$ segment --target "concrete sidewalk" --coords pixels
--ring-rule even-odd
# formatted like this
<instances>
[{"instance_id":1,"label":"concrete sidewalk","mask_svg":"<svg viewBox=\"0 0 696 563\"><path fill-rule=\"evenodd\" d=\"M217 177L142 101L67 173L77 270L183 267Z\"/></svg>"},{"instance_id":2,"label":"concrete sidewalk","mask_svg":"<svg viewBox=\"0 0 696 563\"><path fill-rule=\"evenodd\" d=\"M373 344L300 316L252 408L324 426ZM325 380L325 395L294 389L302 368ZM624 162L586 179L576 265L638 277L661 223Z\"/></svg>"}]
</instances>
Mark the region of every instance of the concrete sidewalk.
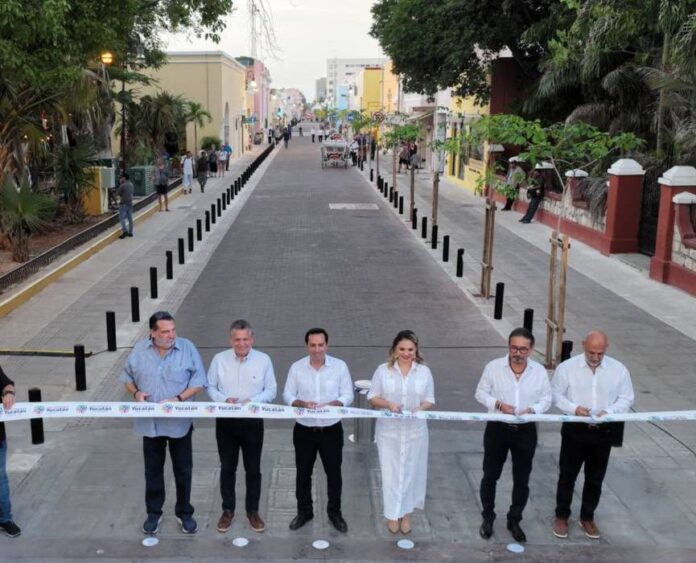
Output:
<instances>
[{"instance_id":1,"label":"concrete sidewalk","mask_svg":"<svg viewBox=\"0 0 696 563\"><path fill-rule=\"evenodd\" d=\"M355 169L320 169L318 146L305 137L273 152L240 195L181 266L175 263L175 280L164 280L164 255L228 184L229 179L211 180L206 193L177 198L170 213L160 213L137 228L134 238L114 243L0 321L1 346L67 348L79 341L98 353L88 360L88 392L75 393L71 359L0 358L5 371L17 381L20 401L30 386L41 386L46 400L128 400L117 377L132 344L146 334L145 321L152 311L162 308L174 311L180 335L194 339L206 362L227 346L227 329L234 318L248 318L256 328L257 347L272 355L280 393L290 363L304 354L302 335L309 326L324 325L330 332L331 353L348 361L353 379L367 379L381 362L396 331L411 327L420 336L424 355L434 374L438 410L482 410L472 397L484 363L505 353L505 335L530 305L537 310L536 328L541 329L547 259L542 242L549 232L538 233L539 247L514 233L513 216L498 223L495 278L506 283L505 321L490 321L491 305L471 296L475 271L467 266L468 279L459 280L422 241ZM654 561L660 557L683 562L696 560L696 501L693 451L652 423L628 424L624 448L614 450L597 517L604 536L598 543L584 538L574 521L569 540L558 540L550 534L560 438L557 425L542 425L531 485L532 492L522 525L530 539L522 556L504 550L511 539L500 517L492 541L479 539L480 509L478 497L482 458L482 425L431 423L428 494L425 510L414 514L413 551L399 551L383 522L377 452L373 445L345 444L343 510L350 529L346 537L334 531L324 513L326 493L323 471L317 465L314 482L315 520L294 534L286 528L295 511L291 422L266 422L261 509L268 531L257 536L239 512L230 532L222 536L214 529L220 510L218 457L211 421L195 424L193 502L201 531L195 537L182 536L173 519L173 480L168 470L164 526L155 549L141 546L144 512L141 444L126 420L46 420L46 444L30 447L27 422L8 425L14 513L24 535L16 540L0 538L3 561L189 561L216 561L232 557L262 561L310 560L363 561ZM611 333L613 354L631 366L638 393L637 410L674 409L693 404L687 382L694 369L685 359L693 340L595 281L573 263L570 334L577 344L587 327L600 325ZM452 247L480 248L481 202L443 185L440 233L452 235ZM105 352L104 311L117 311L119 352ZM141 323L130 323L129 286L141 287ZM512 489L508 465L498 487L498 512L503 515ZM155 301L147 298L148 267L158 266L161 296ZM664 428L673 435L694 436L692 424ZM325 553L312 550L311 541L322 537L333 544ZM247 549L234 548L230 541L239 535L252 539ZM421 216L427 208L427 192L418 203ZM538 231L542 225L528 225L522 236ZM345 421L346 435L352 432L352 421ZM668 366L655 375L655 365Z\"/></svg>"}]
</instances>

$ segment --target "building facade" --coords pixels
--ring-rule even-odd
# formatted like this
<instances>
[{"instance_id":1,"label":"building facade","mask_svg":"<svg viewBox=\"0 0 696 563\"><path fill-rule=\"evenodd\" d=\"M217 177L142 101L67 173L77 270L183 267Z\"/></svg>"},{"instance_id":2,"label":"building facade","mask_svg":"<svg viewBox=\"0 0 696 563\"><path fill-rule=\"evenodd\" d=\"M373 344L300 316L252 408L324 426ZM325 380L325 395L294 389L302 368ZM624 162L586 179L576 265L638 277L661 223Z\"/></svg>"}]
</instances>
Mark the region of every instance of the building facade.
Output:
<instances>
[{"instance_id":1,"label":"building facade","mask_svg":"<svg viewBox=\"0 0 696 563\"><path fill-rule=\"evenodd\" d=\"M350 84L354 80L361 69L368 67L380 67L386 63L388 59L380 58L367 58L345 59L332 58L327 60L327 92L326 96L330 107L337 109L337 90L338 86Z\"/></svg>"}]
</instances>

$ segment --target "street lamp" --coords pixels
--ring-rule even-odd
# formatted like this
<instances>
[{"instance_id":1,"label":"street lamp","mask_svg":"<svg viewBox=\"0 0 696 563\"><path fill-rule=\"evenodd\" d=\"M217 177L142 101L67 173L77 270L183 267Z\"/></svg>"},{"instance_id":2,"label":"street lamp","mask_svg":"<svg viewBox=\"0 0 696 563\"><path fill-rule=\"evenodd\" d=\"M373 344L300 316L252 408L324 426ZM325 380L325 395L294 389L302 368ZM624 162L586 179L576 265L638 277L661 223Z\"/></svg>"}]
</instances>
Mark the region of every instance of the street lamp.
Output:
<instances>
[{"instance_id":1,"label":"street lamp","mask_svg":"<svg viewBox=\"0 0 696 563\"><path fill-rule=\"evenodd\" d=\"M122 127L121 131L120 152L122 174L126 174L126 153L125 149L126 145L127 126L126 122L125 79L125 72L127 69L127 64L124 56L121 66L124 72L122 76L121 93L120 102L121 100L121 123ZM114 57L112 53L108 51L101 53L100 58L101 62L106 65L111 65L114 61Z\"/></svg>"}]
</instances>

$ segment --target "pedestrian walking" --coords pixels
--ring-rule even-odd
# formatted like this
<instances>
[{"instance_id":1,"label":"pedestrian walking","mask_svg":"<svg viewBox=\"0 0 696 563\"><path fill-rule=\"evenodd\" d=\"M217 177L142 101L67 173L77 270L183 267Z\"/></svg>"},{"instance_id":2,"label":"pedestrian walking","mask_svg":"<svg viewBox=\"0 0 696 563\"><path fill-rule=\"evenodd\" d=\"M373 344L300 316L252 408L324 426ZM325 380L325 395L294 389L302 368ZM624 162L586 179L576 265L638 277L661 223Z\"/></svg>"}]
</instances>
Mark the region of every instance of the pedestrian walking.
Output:
<instances>
[{"instance_id":1,"label":"pedestrian walking","mask_svg":"<svg viewBox=\"0 0 696 563\"><path fill-rule=\"evenodd\" d=\"M153 174L153 181L156 187L156 190L158 194L159 212L163 212L163 204L164 206L164 211L169 211L168 206L168 186L169 174L162 158L157 158L156 165Z\"/></svg>"},{"instance_id":2,"label":"pedestrian walking","mask_svg":"<svg viewBox=\"0 0 696 563\"><path fill-rule=\"evenodd\" d=\"M227 153L224 149L220 149L217 154L218 160L218 177L224 177L226 169L227 163Z\"/></svg>"},{"instance_id":3,"label":"pedestrian walking","mask_svg":"<svg viewBox=\"0 0 696 563\"><path fill-rule=\"evenodd\" d=\"M506 178L506 184L509 189L518 192L520 184L525 180L526 175L524 170L519 163L519 157L514 156L509 159L509 169ZM509 195L506 198L506 203L502 210L503 211L510 211L517 197Z\"/></svg>"},{"instance_id":4,"label":"pedestrian walking","mask_svg":"<svg viewBox=\"0 0 696 563\"><path fill-rule=\"evenodd\" d=\"M209 171L209 160L206 151L202 150L196 164L196 169L197 177L200 187L201 193L204 193L204 189L207 182Z\"/></svg>"},{"instance_id":5,"label":"pedestrian walking","mask_svg":"<svg viewBox=\"0 0 696 563\"><path fill-rule=\"evenodd\" d=\"M589 539L600 539L601 533L594 520L595 511L599 503L604 478L608 466L612 445L617 443L622 435L623 423L595 423L594 419L601 419L605 414L627 413L634 403L634 392L629 371L622 363L606 355L609 342L606 334L600 331L591 331L583 341L583 353L564 361L557 367L551 383L555 405L566 414L589 418L587 423L568 422L562 423L561 434L562 438L559 462L559 477L557 485L555 519L553 533L557 538L568 538L568 523L575 484L580 469L584 466L584 477L579 524Z\"/></svg>"},{"instance_id":6,"label":"pedestrian walking","mask_svg":"<svg viewBox=\"0 0 696 563\"><path fill-rule=\"evenodd\" d=\"M13 520L11 505L9 481L6 468L8 447L4 422L0 422L0 529L7 535L13 538L17 537L21 535L21 529ZM0 390L2 401L2 406L5 411L12 409L15 403L16 395L14 384L0 367Z\"/></svg>"},{"instance_id":7,"label":"pedestrian walking","mask_svg":"<svg viewBox=\"0 0 696 563\"><path fill-rule=\"evenodd\" d=\"M191 341L177 336L175 321L170 312L158 311L149 318L149 337L136 343L120 375L120 380L136 401L157 403L189 401L206 386L206 374L200 355ZM158 532L165 498L164 466L168 446L176 485L176 498L175 513L184 534L196 533L198 527L193 515L194 509L190 501L193 464L192 459L192 420L187 418L135 418L134 425L136 435L142 436L145 471L145 498L147 517L142 528L144 534L153 535Z\"/></svg>"},{"instance_id":8,"label":"pedestrian walking","mask_svg":"<svg viewBox=\"0 0 696 563\"><path fill-rule=\"evenodd\" d=\"M303 137L303 130L302 126L299 126L298 128L299 132L299 136L302 137Z\"/></svg>"},{"instance_id":9,"label":"pedestrian walking","mask_svg":"<svg viewBox=\"0 0 696 563\"><path fill-rule=\"evenodd\" d=\"M184 194L193 192L192 191L193 174L194 164L193 157L191 152L187 151L182 163L183 173L183 178L182 182L183 186L183 192Z\"/></svg>"},{"instance_id":10,"label":"pedestrian walking","mask_svg":"<svg viewBox=\"0 0 696 563\"><path fill-rule=\"evenodd\" d=\"M218 166L218 157L216 145L213 144L208 154L209 170L209 176L214 178L217 174Z\"/></svg>"},{"instance_id":11,"label":"pedestrian walking","mask_svg":"<svg viewBox=\"0 0 696 563\"><path fill-rule=\"evenodd\" d=\"M491 421L486 424L484 435L483 477L479 486L483 520L479 532L482 538L489 539L493 533L493 523L496 517L495 508L496 485L509 452L511 456L513 481L512 502L507 514L507 527L515 541L522 543L526 542L526 535L519 525L529 496L529 479L537 443L537 427L535 422L516 422L512 423ZM534 335L525 328L516 328L510 334L508 340L508 354L487 364L477 387L475 397L488 411L520 416L545 413L551 405L552 395L548 375L542 365L530 359L534 348Z\"/></svg>"},{"instance_id":12,"label":"pedestrian walking","mask_svg":"<svg viewBox=\"0 0 696 563\"><path fill-rule=\"evenodd\" d=\"M291 135L290 130L289 128L285 128L283 132L283 136L284 148L287 149Z\"/></svg>"},{"instance_id":13,"label":"pedestrian walking","mask_svg":"<svg viewBox=\"0 0 696 563\"><path fill-rule=\"evenodd\" d=\"M262 418L217 418L216 423L216 439L221 466L220 477L220 488L222 499L222 512L216 528L222 534L230 529L236 508L235 485L239 454L241 449L246 475L246 489L245 510L252 529L257 532L264 532L265 525L259 514L259 504L262 478L260 468L264 434L264 422ZM208 393L213 401L233 404L260 403L270 403L275 398L277 387L272 362L268 355L253 348L254 342L254 331L246 320L236 320L231 324L229 341L231 348L215 355L208 370Z\"/></svg>"},{"instance_id":14,"label":"pedestrian walking","mask_svg":"<svg viewBox=\"0 0 696 563\"><path fill-rule=\"evenodd\" d=\"M426 421L421 419L407 420L378 419L376 426L376 440L382 478L382 490L384 514L389 532L395 534L400 531L405 534L412 532L411 515L415 508L423 509L426 493L429 439ZM371 405L378 409L386 409L392 413L415 412L431 409L435 403L433 378L418 349L418 339L413 331L405 330L398 333L393 341L388 362L379 366L373 376L368 398Z\"/></svg>"},{"instance_id":15,"label":"pedestrian walking","mask_svg":"<svg viewBox=\"0 0 696 563\"><path fill-rule=\"evenodd\" d=\"M323 140L325 133L324 126L320 127L318 134L318 141L320 144Z\"/></svg>"},{"instance_id":16,"label":"pedestrian walking","mask_svg":"<svg viewBox=\"0 0 696 563\"><path fill-rule=\"evenodd\" d=\"M415 170L418 174L420 168L421 160L416 143L412 143L409 150L410 151L409 162L412 170Z\"/></svg>"},{"instance_id":17,"label":"pedestrian walking","mask_svg":"<svg viewBox=\"0 0 696 563\"><path fill-rule=\"evenodd\" d=\"M274 135L274 131L273 127L269 127L268 130L267 134L268 136L268 145L273 144L275 133Z\"/></svg>"},{"instance_id":18,"label":"pedestrian walking","mask_svg":"<svg viewBox=\"0 0 696 563\"><path fill-rule=\"evenodd\" d=\"M531 223L543 199L546 187L546 179L543 173L540 169L535 168L530 176L531 182L527 190L527 196L529 200L528 208L524 216L518 221L524 224L528 224Z\"/></svg>"},{"instance_id":19,"label":"pedestrian walking","mask_svg":"<svg viewBox=\"0 0 696 563\"><path fill-rule=\"evenodd\" d=\"M317 130L313 127L312 126L311 133L311 142L314 143L315 143L316 131Z\"/></svg>"},{"instance_id":20,"label":"pedestrian walking","mask_svg":"<svg viewBox=\"0 0 696 563\"><path fill-rule=\"evenodd\" d=\"M398 158L399 162L398 169L398 173L400 173L403 164L408 172L409 169L410 161L410 152L408 143L403 143L399 152Z\"/></svg>"},{"instance_id":21,"label":"pedestrian walking","mask_svg":"<svg viewBox=\"0 0 696 563\"><path fill-rule=\"evenodd\" d=\"M229 171L229 166L233 150L230 144L229 143L225 143L223 149L225 153L225 171Z\"/></svg>"},{"instance_id":22,"label":"pedestrian walking","mask_svg":"<svg viewBox=\"0 0 696 563\"><path fill-rule=\"evenodd\" d=\"M293 442L295 450L297 514L288 527L296 531L313 518L312 475L317 453L321 459L327 477L328 517L334 528L343 533L347 532L348 527L341 513L342 478L341 471L344 438L341 420L303 417L297 420L293 430ZM286 404L307 409L313 409L326 406L349 406L353 401L353 385L347 365L341 360L328 355L328 333L322 328L312 328L304 335L308 355L292 364L289 371L283 395Z\"/></svg>"},{"instance_id":23,"label":"pedestrian walking","mask_svg":"<svg viewBox=\"0 0 696 563\"><path fill-rule=\"evenodd\" d=\"M123 172L120 177L120 183L117 192L119 199L119 217L122 233L118 238L122 239L133 236L133 203L134 185L130 182L128 173Z\"/></svg>"}]
</instances>

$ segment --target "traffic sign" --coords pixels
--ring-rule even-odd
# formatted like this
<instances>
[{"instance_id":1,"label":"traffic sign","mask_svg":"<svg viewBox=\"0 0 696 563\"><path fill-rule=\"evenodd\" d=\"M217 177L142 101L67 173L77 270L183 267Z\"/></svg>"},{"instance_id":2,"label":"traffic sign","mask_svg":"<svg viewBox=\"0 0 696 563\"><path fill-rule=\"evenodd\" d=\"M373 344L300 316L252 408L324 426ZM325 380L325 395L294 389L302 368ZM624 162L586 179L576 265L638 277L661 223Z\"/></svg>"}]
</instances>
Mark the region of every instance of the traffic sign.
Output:
<instances>
[{"instance_id":1,"label":"traffic sign","mask_svg":"<svg viewBox=\"0 0 696 563\"><path fill-rule=\"evenodd\" d=\"M385 118L385 114L383 112L379 111L374 111L371 116L373 121L374 121L378 123L382 123L383 122Z\"/></svg>"}]
</instances>

